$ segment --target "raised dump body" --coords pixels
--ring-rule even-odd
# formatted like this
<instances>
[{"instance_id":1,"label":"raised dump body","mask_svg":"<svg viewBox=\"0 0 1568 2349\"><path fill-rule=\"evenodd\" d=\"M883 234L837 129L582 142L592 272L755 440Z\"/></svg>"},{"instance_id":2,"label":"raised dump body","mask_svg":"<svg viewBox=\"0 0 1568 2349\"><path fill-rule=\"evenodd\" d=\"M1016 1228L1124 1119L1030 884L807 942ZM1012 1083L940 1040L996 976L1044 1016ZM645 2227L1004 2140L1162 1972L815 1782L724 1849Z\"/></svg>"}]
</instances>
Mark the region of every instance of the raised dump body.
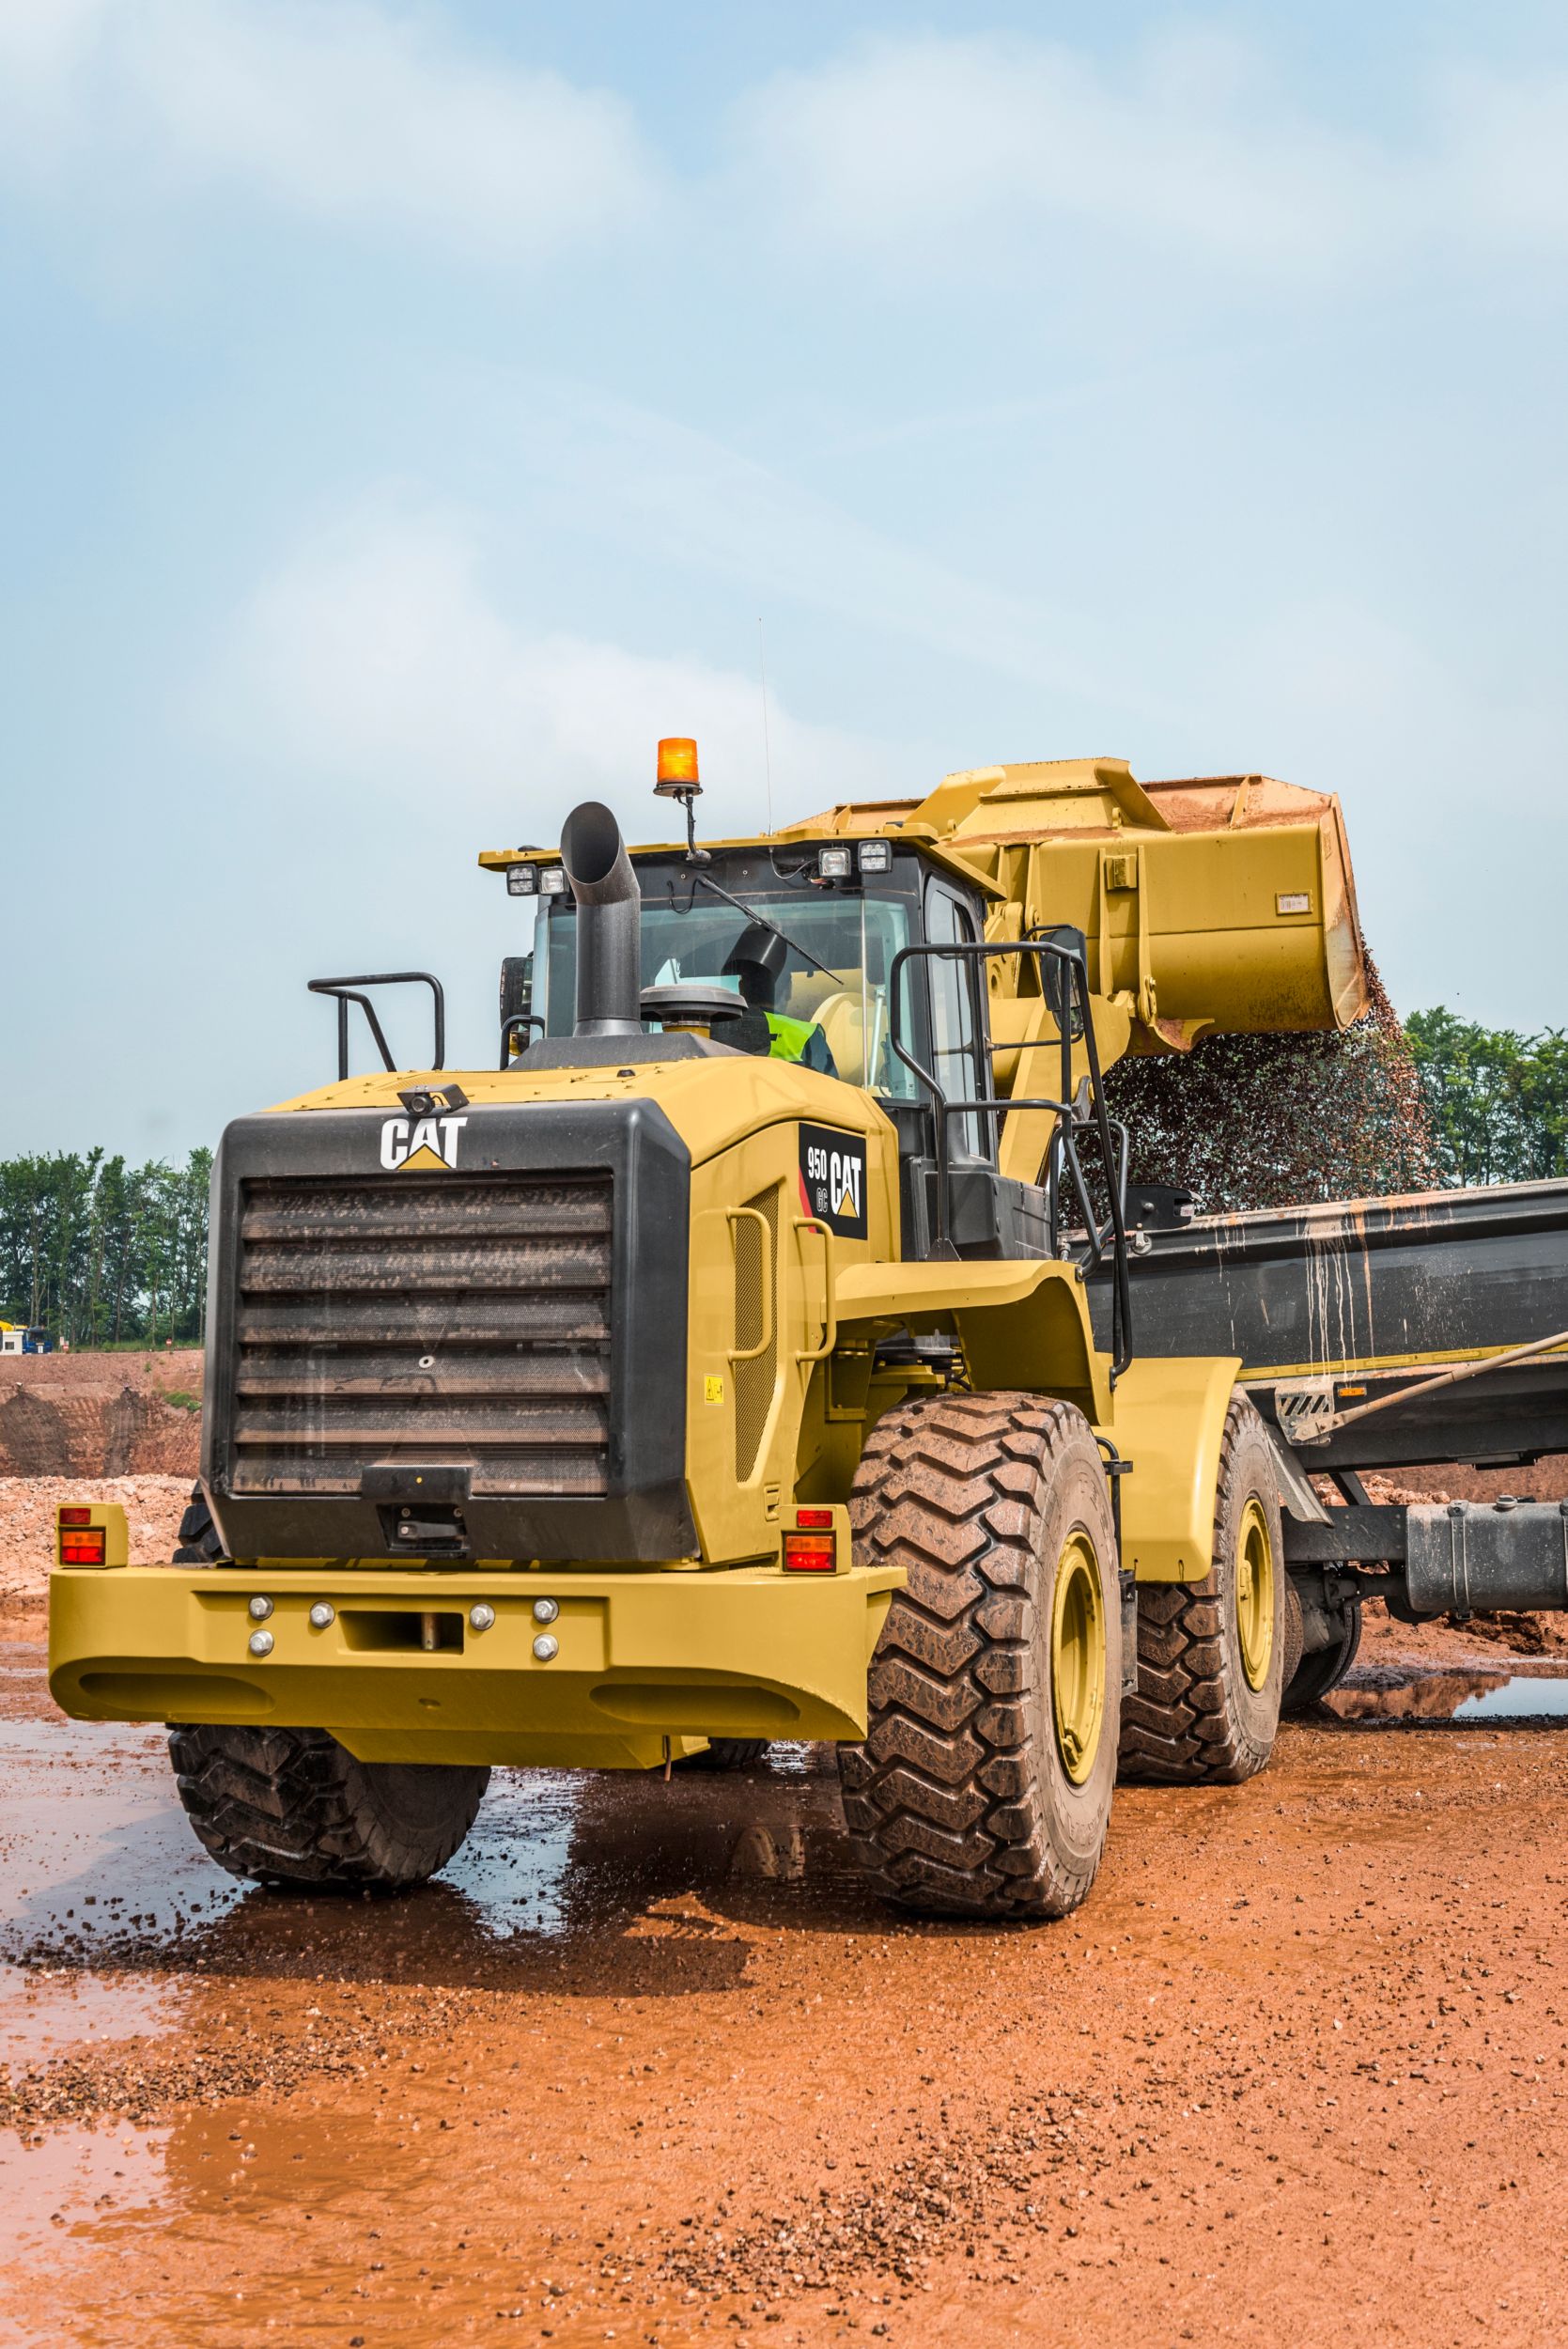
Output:
<instances>
[{"instance_id":1,"label":"raised dump body","mask_svg":"<svg viewBox=\"0 0 1568 2349\"><path fill-rule=\"evenodd\" d=\"M1568 1610L1568 1501L1374 1505L1361 1473L1421 1465L1519 1466L1568 1451L1568 1182L1553 1181L1211 1217L1138 1234L1128 1283L1136 1345L1143 1355L1176 1358L1221 1346L1241 1358L1239 1379L1300 1473L1283 1486L1282 1543L1301 1619L1302 1660L1286 1693L1287 1710L1308 1705L1341 1679L1357 1653L1364 1597L1376 1595L1405 1620L1492 1609ZM1336 1486L1345 1505L1324 1509L1308 1479L1314 1474ZM1101 1279L1093 1310L1097 1327L1110 1328L1112 1301Z\"/></svg>"},{"instance_id":2,"label":"raised dump body","mask_svg":"<svg viewBox=\"0 0 1568 2349\"><path fill-rule=\"evenodd\" d=\"M1130 1274L1135 1347L1142 1354L1172 1357L1223 1349L1242 1358L1241 1382L1286 1437L1311 1437L1313 1468L1358 1470L1451 1462L1503 1467L1568 1450L1568 1356L1547 1352L1450 1383L1432 1384L1434 1371L1498 1357L1568 1330L1568 1181L1551 1181L1205 1217L1138 1235ZM1095 1321L1109 1325L1104 1283L1097 1284ZM1354 1417L1372 1400L1387 1407Z\"/></svg>"}]
</instances>

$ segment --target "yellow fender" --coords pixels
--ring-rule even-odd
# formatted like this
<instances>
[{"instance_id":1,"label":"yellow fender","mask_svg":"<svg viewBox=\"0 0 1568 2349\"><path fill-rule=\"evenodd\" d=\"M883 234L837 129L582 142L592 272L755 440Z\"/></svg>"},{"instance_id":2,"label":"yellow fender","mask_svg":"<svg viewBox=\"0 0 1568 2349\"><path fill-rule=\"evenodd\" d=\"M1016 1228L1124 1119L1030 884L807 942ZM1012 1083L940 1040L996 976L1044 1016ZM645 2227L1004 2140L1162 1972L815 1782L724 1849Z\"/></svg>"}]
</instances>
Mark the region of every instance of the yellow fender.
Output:
<instances>
[{"instance_id":1,"label":"yellow fender","mask_svg":"<svg viewBox=\"0 0 1568 2349\"><path fill-rule=\"evenodd\" d=\"M1094 1347L1084 1290L1072 1265L1049 1259L873 1263L846 1268L834 1283L838 1328L878 1323L921 1331L945 1328L957 1334L972 1382L977 1389L1010 1389L1057 1395L1077 1405L1094 1425L1109 1418L1111 1406L1109 1359Z\"/></svg>"},{"instance_id":2,"label":"yellow fender","mask_svg":"<svg viewBox=\"0 0 1568 2349\"><path fill-rule=\"evenodd\" d=\"M1199 1582L1211 1571L1216 1492L1225 1422L1241 1358L1136 1358L1115 1384L1110 1413L1094 1423L1096 1433L1110 1439L1132 1469L1121 1481L1122 1563L1133 1569L1140 1582Z\"/></svg>"}]
</instances>

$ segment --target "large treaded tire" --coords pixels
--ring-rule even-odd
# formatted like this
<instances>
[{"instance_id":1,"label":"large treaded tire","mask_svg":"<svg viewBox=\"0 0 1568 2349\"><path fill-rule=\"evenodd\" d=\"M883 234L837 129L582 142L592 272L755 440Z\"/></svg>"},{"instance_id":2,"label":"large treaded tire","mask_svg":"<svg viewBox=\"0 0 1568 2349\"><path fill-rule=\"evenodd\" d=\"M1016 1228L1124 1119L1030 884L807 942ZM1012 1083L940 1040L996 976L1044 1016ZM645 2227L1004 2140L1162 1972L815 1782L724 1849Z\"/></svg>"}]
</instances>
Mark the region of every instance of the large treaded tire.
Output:
<instances>
[{"instance_id":1,"label":"large treaded tire","mask_svg":"<svg viewBox=\"0 0 1568 2349\"><path fill-rule=\"evenodd\" d=\"M857 1563L903 1565L908 1585L893 1596L870 1669L868 1737L838 1750L845 1810L858 1861L881 1896L915 1911L997 1920L1060 1918L1084 1900L1101 1860L1114 1784L1121 1678L1120 1615L1114 1532L1103 1465L1086 1420L1071 1406L1017 1392L925 1397L887 1413L871 1434L849 1499ZM1104 1644L1097 1735L1082 1784L1075 1784L1062 1757L1051 1699L1052 1618L1059 1565L1076 1534L1092 1548Z\"/></svg>"},{"instance_id":2,"label":"large treaded tire","mask_svg":"<svg viewBox=\"0 0 1568 2349\"><path fill-rule=\"evenodd\" d=\"M201 1843L230 1874L266 1884L323 1889L395 1890L423 1882L453 1858L474 1823L489 1777L486 1766L361 1763L323 1729L203 1725L170 1727L170 1751L180 1799Z\"/></svg>"},{"instance_id":3,"label":"large treaded tire","mask_svg":"<svg viewBox=\"0 0 1568 2349\"><path fill-rule=\"evenodd\" d=\"M737 1773L754 1766L767 1754L771 1740L759 1738L748 1739L717 1737L710 1739L706 1750L683 1758L678 1767L699 1773Z\"/></svg>"},{"instance_id":4,"label":"large treaded tire","mask_svg":"<svg viewBox=\"0 0 1568 2349\"><path fill-rule=\"evenodd\" d=\"M179 1531L179 1545L174 1551L172 1563L212 1565L228 1562L202 1485L198 1483L193 1488L189 1503L182 1516Z\"/></svg>"},{"instance_id":5,"label":"large treaded tire","mask_svg":"<svg viewBox=\"0 0 1568 2349\"><path fill-rule=\"evenodd\" d=\"M1122 1717L1121 1776L1177 1783L1239 1783L1264 1768L1271 1756L1280 1715L1286 1646L1285 1573L1277 1478L1268 1436L1253 1405L1237 1395L1231 1401L1222 1439L1216 1497L1213 1563L1208 1579L1198 1585L1149 1584L1139 1588L1139 1670L1137 1693L1125 1698ZM1272 1641L1266 1675L1255 1689L1246 1675L1237 1612L1237 1559L1242 1522L1250 1500L1262 1509L1271 1550L1273 1600Z\"/></svg>"}]
</instances>

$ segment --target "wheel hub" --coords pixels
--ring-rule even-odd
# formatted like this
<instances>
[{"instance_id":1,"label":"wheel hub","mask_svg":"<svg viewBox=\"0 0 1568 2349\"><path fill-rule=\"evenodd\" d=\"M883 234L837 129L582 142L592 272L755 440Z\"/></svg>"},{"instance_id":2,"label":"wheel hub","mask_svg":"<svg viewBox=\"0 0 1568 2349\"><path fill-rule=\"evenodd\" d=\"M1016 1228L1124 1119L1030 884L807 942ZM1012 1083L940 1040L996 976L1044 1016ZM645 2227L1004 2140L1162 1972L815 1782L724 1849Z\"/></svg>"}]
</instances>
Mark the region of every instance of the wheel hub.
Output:
<instances>
[{"instance_id":1,"label":"wheel hub","mask_svg":"<svg viewBox=\"0 0 1568 2349\"><path fill-rule=\"evenodd\" d=\"M1097 1752L1103 1721L1106 1670L1106 1631L1097 1563L1088 1535L1077 1531L1070 1537L1058 1562L1052 1614L1050 1673L1053 1720L1058 1751L1065 1773L1073 1784L1082 1784L1090 1775Z\"/></svg>"},{"instance_id":2,"label":"wheel hub","mask_svg":"<svg viewBox=\"0 0 1568 2349\"><path fill-rule=\"evenodd\" d=\"M1244 1512L1237 1547L1236 1579L1236 1616L1244 1672L1248 1683L1256 1691L1266 1683L1273 1654L1275 1611L1275 1568L1266 1518L1260 1501L1250 1498Z\"/></svg>"}]
</instances>

